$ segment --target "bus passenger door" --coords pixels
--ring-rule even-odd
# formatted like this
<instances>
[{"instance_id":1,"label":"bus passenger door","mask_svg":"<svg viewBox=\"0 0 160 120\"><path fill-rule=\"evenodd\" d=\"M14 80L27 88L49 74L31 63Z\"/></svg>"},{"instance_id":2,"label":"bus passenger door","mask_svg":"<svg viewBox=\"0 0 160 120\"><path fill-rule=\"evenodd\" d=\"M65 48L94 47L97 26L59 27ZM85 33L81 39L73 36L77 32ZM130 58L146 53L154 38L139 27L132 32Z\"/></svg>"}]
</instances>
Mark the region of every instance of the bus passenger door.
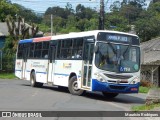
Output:
<instances>
[{"instance_id":1,"label":"bus passenger door","mask_svg":"<svg viewBox=\"0 0 160 120\"><path fill-rule=\"evenodd\" d=\"M91 86L91 80L92 66L93 55L94 43L90 42L86 42L88 43L85 43L83 57L84 55L84 63L83 72L82 87L85 88L89 89Z\"/></svg>"},{"instance_id":2,"label":"bus passenger door","mask_svg":"<svg viewBox=\"0 0 160 120\"><path fill-rule=\"evenodd\" d=\"M56 46L54 45L50 45L49 51L49 55L48 66L48 83L52 82L53 83L54 78L54 74L55 60Z\"/></svg>"},{"instance_id":3,"label":"bus passenger door","mask_svg":"<svg viewBox=\"0 0 160 120\"><path fill-rule=\"evenodd\" d=\"M22 79L27 79L26 74L27 70L26 72L26 66L28 55L29 45L28 44L24 44L23 48L24 46L22 57Z\"/></svg>"}]
</instances>

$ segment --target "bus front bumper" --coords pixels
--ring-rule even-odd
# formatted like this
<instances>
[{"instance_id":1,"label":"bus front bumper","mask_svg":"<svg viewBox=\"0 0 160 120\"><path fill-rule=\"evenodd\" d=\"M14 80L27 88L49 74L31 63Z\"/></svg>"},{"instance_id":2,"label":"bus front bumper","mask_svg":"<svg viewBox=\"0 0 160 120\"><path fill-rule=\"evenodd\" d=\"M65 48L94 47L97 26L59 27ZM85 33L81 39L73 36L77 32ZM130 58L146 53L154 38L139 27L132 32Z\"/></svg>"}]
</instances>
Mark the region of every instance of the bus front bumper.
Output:
<instances>
[{"instance_id":1,"label":"bus front bumper","mask_svg":"<svg viewBox=\"0 0 160 120\"><path fill-rule=\"evenodd\" d=\"M113 93L138 93L140 83L134 84L110 84L106 82L101 82L95 79L92 79L92 91L101 91Z\"/></svg>"}]
</instances>

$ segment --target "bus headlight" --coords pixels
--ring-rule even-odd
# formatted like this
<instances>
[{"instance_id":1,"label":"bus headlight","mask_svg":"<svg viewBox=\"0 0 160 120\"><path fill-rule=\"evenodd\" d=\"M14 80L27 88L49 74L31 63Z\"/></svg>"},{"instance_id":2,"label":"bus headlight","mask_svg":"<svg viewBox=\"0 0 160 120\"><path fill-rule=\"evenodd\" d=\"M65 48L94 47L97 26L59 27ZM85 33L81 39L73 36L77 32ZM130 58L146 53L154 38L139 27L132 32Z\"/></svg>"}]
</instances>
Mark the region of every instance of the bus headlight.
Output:
<instances>
[{"instance_id":1,"label":"bus headlight","mask_svg":"<svg viewBox=\"0 0 160 120\"><path fill-rule=\"evenodd\" d=\"M130 83L131 84L135 84L139 82L140 80L140 78L139 77L135 77Z\"/></svg>"},{"instance_id":2,"label":"bus headlight","mask_svg":"<svg viewBox=\"0 0 160 120\"><path fill-rule=\"evenodd\" d=\"M100 75L99 74L95 74L96 79L101 82L106 82L106 80Z\"/></svg>"}]
</instances>

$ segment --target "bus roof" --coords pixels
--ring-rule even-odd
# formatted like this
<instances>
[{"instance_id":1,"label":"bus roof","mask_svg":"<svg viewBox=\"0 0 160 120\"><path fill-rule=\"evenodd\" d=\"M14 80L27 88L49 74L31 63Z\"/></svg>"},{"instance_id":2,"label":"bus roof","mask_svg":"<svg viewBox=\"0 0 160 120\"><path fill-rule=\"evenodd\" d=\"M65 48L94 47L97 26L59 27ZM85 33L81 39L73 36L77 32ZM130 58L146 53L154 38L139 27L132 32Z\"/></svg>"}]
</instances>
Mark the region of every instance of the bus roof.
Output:
<instances>
[{"instance_id":1,"label":"bus roof","mask_svg":"<svg viewBox=\"0 0 160 120\"><path fill-rule=\"evenodd\" d=\"M48 36L44 37L34 38L21 40L19 41L20 45L22 43L26 43L37 42L46 41L50 41L52 37L51 36Z\"/></svg>"},{"instance_id":2,"label":"bus roof","mask_svg":"<svg viewBox=\"0 0 160 120\"><path fill-rule=\"evenodd\" d=\"M94 31L90 31L78 32L72 32L68 34L64 34L55 36L52 36L52 40L62 39L73 38L82 37L93 36L93 35L97 36L98 33L101 32L113 33L122 34L126 35L137 36L137 35L124 32L115 31L107 30L92 30Z\"/></svg>"},{"instance_id":3,"label":"bus roof","mask_svg":"<svg viewBox=\"0 0 160 120\"><path fill-rule=\"evenodd\" d=\"M92 35L97 36L98 33L101 32L114 33L127 35L136 36L138 36L133 34L122 32L117 31L105 30L94 30L92 31L77 32L72 32L68 34L63 34L54 36L50 36L35 38L20 40L19 42L20 44L23 43L39 42L44 41L56 40L60 39L75 38L81 37L94 36Z\"/></svg>"}]
</instances>

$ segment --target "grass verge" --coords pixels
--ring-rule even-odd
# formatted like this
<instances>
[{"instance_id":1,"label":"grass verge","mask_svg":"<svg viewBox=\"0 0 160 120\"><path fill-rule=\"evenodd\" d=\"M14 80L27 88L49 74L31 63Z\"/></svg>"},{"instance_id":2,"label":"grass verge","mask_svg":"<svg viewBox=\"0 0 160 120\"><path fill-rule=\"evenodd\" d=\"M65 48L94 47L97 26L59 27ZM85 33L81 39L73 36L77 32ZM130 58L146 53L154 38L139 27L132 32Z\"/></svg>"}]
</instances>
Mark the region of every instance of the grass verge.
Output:
<instances>
[{"instance_id":1,"label":"grass verge","mask_svg":"<svg viewBox=\"0 0 160 120\"><path fill-rule=\"evenodd\" d=\"M15 79L17 77L13 74L15 73L0 73L0 79Z\"/></svg>"},{"instance_id":2,"label":"grass verge","mask_svg":"<svg viewBox=\"0 0 160 120\"><path fill-rule=\"evenodd\" d=\"M134 111L141 111L152 110L157 107L160 107L160 103L156 103L158 104L145 105L138 106L134 106L131 108L133 112Z\"/></svg>"},{"instance_id":3,"label":"grass verge","mask_svg":"<svg viewBox=\"0 0 160 120\"><path fill-rule=\"evenodd\" d=\"M139 89L139 93L148 93L148 92L150 88L151 87L146 87L140 86Z\"/></svg>"}]
</instances>

